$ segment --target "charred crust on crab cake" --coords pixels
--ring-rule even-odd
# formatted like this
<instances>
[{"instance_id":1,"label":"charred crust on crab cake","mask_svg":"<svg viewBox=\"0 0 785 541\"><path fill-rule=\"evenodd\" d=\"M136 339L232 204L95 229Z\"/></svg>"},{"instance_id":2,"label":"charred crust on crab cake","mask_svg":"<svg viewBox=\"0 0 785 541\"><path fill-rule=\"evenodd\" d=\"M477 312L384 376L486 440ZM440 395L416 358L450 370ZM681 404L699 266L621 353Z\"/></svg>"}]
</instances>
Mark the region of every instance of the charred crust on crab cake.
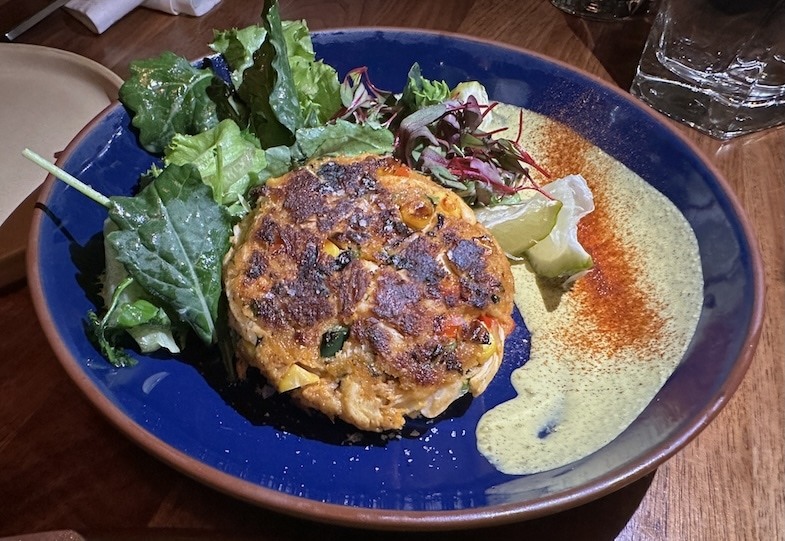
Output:
<instances>
[{"instance_id":1,"label":"charred crust on crab cake","mask_svg":"<svg viewBox=\"0 0 785 541\"><path fill-rule=\"evenodd\" d=\"M400 430L407 417L436 417L464 393L480 394L495 374L502 359L505 336L512 330L513 281L507 257L459 196L388 156L333 157L315 162L270 181L257 194L256 208L239 224L223 268L232 326L237 337L238 365L255 366L278 391L290 393L296 403L370 431Z\"/></svg>"}]
</instances>

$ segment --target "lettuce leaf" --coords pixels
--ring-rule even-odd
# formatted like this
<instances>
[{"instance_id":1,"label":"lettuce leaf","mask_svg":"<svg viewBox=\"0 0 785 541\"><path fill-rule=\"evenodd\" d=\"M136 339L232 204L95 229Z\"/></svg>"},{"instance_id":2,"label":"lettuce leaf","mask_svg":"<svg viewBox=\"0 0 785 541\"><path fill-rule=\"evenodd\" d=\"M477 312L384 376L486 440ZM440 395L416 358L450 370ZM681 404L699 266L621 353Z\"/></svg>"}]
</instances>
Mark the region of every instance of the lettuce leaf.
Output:
<instances>
[{"instance_id":1,"label":"lettuce leaf","mask_svg":"<svg viewBox=\"0 0 785 541\"><path fill-rule=\"evenodd\" d=\"M341 107L340 84L337 72L333 67L316 60L308 27L304 21L282 21L282 27L287 47L288 57L305 126L314 127L325 123L337 113Z\"/></svg>"},{"instance_id":2,"label":"lettuce leaf","mask_svg":"<svg viewBox=\"0 0 785 541\"><path fill-rule=\"evenodd\" d=\"M253 56L253 64L244 71L242 83L237 90L240 98L247 104L250 113L249 128L258 138L263 148L280 145L293 145L295 131L304 125L294 80L288 58L286 43L283 33L277 1L264 0L263 23L267 34L263 43Z\"/></svg>"},{"instance_id":3,"label":"lettuce leaf","mask_svg":"<svg viewBox=\"0 0 785 541\"><path fill-rule=\"evenodd\" d=\"M255 138L246 132L242 131L234 121L228 119L220 122L217 126L197 135L186 135L176 134L164 154L165 164L185 165L190 163L196 166L203 182L212 188L214 198L216 202L228 207L233 216L245 215L244 198L249 189L261 183L260 173L267 165L266 155Z\"/></svg>"},{"instance_id":4,"label":"lettuce leaf","mask_svg":"<svg viewBox=\"0 0 785 541\"><path fill-rule=\"evenodd\" d=\"M267 179L280 176L288 172L293 166L295 158L294 158L291 147L281 146L272 147L265 150L267 166L264 170L260 171L260 179L265 182Z\"/></svg>"},{"instance_id":5,"label":"lettuce leaf","mask_svg":"<svg viewBox=\"0 0 785 541\"><path fill-rule=\"evenodd\" d=\"M162 153L176 134L196 135L216 125L219 120L231 119L242 129L249 129L259 141L262 148L294 145L296 131L301 128L321 126L341 109L340 82L335 68L316 60L309 30L304 21L281 21L277 1L265 0L261 25L215 32L211 48L222 55L228 69L222 68L222 78L217 75L208 59L205 69L194 68L184 59L168 51L158 57L134 62L131 66L132 75L120 90L121 101L132 111L133 123L139 130L140 143L150 152ZM224 81L224 77L231 79L231 84Z\"/></svg>"},{"instance_id":6,"label":"lettuce leaf","mask_svg":"<svg viewBox=\"0 0 785 541\"><path fill-rule=\"evenodd\" d=\"M281 21L282 34L286 45L287 55L303 119L306 126L313 126L325 123L329 119L341 108L339 91L340 83L337 72L334 68L316 59L308 27L305 21ZM231 69L231 81L237 89L241 86L245 70L254 65L254 53L261 47L268 35L267 31L263 26L254 25L245 28L214 32L214 40L210 45L211 49L221 54Z\"/></svg>"},{"instance_id":7,"label":"lettuce leaf","mask_svg":"<svg viewBox=\"0 0 785 541\"><path fill-rule=\"evenodd\" d=\"M371 124L358 124L343 119L316 127L297 130L297 148L301 154L301 161L322 157L340 155L356 155L366 153L383 154L392 152L394 139L393 133L389 130L380 126Z\"/></svg>"},{"instance_id":8,"label":"lettuce leaf","mask_svg":"<svg viewBox=\"0 0 785 541\"><path fill-rule=\"evenodd\" d=\"M434 81L424 78L421 73L421 69L418 63L414 63L409 70L407 77L407 82L401 95L400 102L404 108L404 114L409 114L426 107L444 103L450 96L450 89L446 82L442 81Z\"/></svg>"}]
</instances>

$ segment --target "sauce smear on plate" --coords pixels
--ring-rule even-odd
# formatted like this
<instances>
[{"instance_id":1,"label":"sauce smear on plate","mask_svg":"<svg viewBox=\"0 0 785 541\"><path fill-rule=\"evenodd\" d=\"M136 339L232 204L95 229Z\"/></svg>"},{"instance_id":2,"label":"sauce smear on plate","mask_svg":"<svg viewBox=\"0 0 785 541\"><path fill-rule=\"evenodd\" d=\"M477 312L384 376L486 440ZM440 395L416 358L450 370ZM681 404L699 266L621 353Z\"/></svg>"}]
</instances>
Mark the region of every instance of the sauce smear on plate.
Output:
<instances>
[{"instance_id":1,"label":"sauce smear on plate","mask_svg":"<svg viewBox=\"0 0 785 541\"><path fill-rule=\"evenodd\" d=\"M594 269L566 291L537 279L525 264L513 265L517 304L532 335L531 357L511 378L518 397L494 407L481 418L476 431L479 451L500 471L511 474L528 474L560 467L591 454L618 436L646 407L679 364L696 328L703 301L703 280L696 238L686 219L668 199L633 172L561 124L527 111L524 122L529 138L522 143L557 178L569 174L583 174L593 192L596 210L581 221L578 239L594 258ZM496 122L516 126L517 109L504 106L494 110Z\"/></svg>"}]
</instances>

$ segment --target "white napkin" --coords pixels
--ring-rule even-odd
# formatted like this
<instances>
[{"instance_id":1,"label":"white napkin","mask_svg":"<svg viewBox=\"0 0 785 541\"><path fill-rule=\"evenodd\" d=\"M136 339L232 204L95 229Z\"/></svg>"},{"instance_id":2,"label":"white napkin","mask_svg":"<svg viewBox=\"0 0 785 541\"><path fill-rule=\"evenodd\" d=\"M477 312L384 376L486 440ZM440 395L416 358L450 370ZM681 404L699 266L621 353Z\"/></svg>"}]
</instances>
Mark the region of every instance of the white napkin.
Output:
<instances>
[{"instance_id":1,"label":"white napkin","mask_svg":"<svg viewBox=\"0 0 785 541\"><path fill-rule=\"evenodd\" d=\"M173 15L184 14L192 16L200 16L208 12L220 2L220 0L145 0L142 5L146 7L169 13Z\"/></svg>"},{"instance_id":2,"label":"white napkin","mask_svg":"<svg viewBox=\"0 0 785 541\"><path fill-rule=\"evenodd\" d=\"M142 4L143 0L71 0L65 5L65 9L94 33L98 34L102 33L120 19L137 7Z\"/></svg>"},{"instance_id":3,"label":"white napkin","mask_svg":"<svg viewBox=\"0 0 785 541\"><path fill-rule=\"evenodd\" d=\"M221 0L71 0L64 6L67 11L96 34L101 34L121 18L139 6L146 7L174 15L183 14L194 16L201 16L209 11L218 4Z\"/></svg>"}]
</instances>

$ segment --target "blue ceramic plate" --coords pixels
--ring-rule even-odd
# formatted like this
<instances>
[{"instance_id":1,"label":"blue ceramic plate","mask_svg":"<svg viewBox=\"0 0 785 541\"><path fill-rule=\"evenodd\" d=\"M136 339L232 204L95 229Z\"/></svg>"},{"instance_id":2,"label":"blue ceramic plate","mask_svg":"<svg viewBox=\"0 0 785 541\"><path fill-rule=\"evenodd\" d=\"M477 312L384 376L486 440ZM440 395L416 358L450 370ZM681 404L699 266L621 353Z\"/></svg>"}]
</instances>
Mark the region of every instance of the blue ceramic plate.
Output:
<instances>
[{"instance_id":1,"label":"blue ceramic plate","mask_svg":"<svg viewBox=\"0 0 785 541\"><path fill-rule=\"evenodd\" d=\"M477 420L490 407L514 396L508 373L527 359L527 334L523 322L509 340L505 367L482 398L457 403L442 419L412 425L401 438L387 440L377 437L350 438L351 428L312 419L280 401L251 401L249 389L225 387L204 354L175 360L164 356L140 357L137 367L122 369L111 368L86 338L83 322L96 301L96 281L102 267L101 230L106 211L63 184L49 179L39 202L45 207L34 219L28 272L38 314L56 353L72 378L103 413L142 447L183 472L215 488L258 505L299 516L357 526L387 528L456 528L532 518L585 503L640 478L681 448L714 417L740 383L759 333L762 308L762 272L750 229L727 185L684 139L629 96L567 66L524 51L454 35L394 30L350 30L315 33L316 53L343 73L356 66L369 66L372 81L381 88L402 89L410 65L417 60L429 78L446 80L450 85L465 80L483 81L492 99L523 106L565 123L652 183L681 209L697 233L705 278L705 304L696 336L680 367L641 417L611 444L583 460L549 472L521 477L500 474L477 452L474 431ZM61 166L106 195L128 194L155 159L140 148L124 107L115 104L84 129L59 160Z\"/></svg>"}]
</instances>

